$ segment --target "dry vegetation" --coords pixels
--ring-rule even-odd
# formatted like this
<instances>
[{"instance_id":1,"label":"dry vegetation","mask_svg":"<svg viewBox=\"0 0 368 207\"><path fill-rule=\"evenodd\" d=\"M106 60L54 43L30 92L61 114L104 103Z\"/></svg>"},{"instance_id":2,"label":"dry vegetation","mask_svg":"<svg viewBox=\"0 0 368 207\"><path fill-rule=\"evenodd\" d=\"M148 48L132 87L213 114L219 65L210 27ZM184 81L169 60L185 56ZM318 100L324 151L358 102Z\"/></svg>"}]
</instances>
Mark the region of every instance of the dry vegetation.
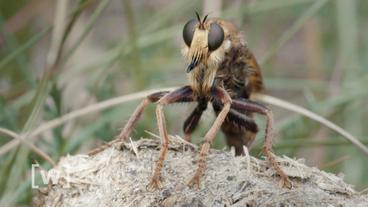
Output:
<instances>
[{"instance_id":1,"label":"dry vegetation","mask_svg":"<svg viewBox=\"0 0 368 207\"><path fill-rule=\"evenodd\" d=\"M31 187L31 164L37 162L45 169L51 169L53 163L64 157L58 167L68 159L88 162L104 158L100 156L90 158L77 155L114 138L138 103L131 94L138 91L182 85L186 84L185 66L180 52L182 28L186 21L194 17L194 11L231 20L244 32L247 42L261 64L266 89L266 93L292 102L316 112L342 127L368 145L368 129L365 125L368 115L367 107L368 55L367 27L368 17L368 0L209 0L198 1L176 0L23 0L0 0L0 206L24 206L31 205L34 192ZM280 155L302 158L310 165L337 174L344 173L346 182L355 185L357 190L368 188L368 159L354 146L336 133L311 120L276 107L272 107L276 119L274 150ZM240 204L252 198L249 189L262 189L264 193L275 192L277 179L269 175L257 175L256 164L260 166L259 172L271 173L264 168L263 162L252 158L252 170L250 175L239 173L239 179L229 180L216 173L221 169L210 166L205 183L214 190L222 182L232 183L230 191L223 191L216 195L223 195L221 202L230 202L225 199L238 194ZM184 184L193 171L191 162L195 157L189 152L171 151L170 158L182 159L186 169L178 172L179 179L172 179L170 161L167 167L165 184L166 190ZM167 107L166 114L169 133L181 134L183 121L190 112L192 105ZM135 130L133 137L148 137L144 130L156 130L153 108L149 108ZM128 150L121 152L113 151L115 165L94 166L104 173L113 167L123 168L120 162L131 163L127 158L138 159ZM237 163L247 169L241 158L233 158L230 153L214 151L210 160L217 160L227 166ZM155 156L141 157L135 168L145 167L140 175L144 177L138 185L138 190L143 189ZM211 123L213 112L208 110L194 135L194 143L198 144ZM336 192L322 189L312 180L295 178L294 183L314 186L323 193ZM258 155L263 142L260 132L250 154ZM349 196L345 192L335 194L332 203L344 197L347 202L359 196ZM225 144L220 134L214 142L213 148L223 149ZM86 183L79 186L88 193L96 192L93 184ZM143 155L158 154L155 150L149 147L139 152ZM171 196L165 191L160 191L160 195L144 194L163 199ZM127 94L124 104L117 107L116 98ZM254 181L258 179L274 187L261 188ZM190 191L184 186L182 190L204 196L204 191ZM269 195L284 196L281 190ZM264 119L256 117L261 129ZM216 176L216 182L211 182L209 175ZM76 196L71 188L63 190ZM66 154L75 154L75 157L65 158ZM120 186L123 179L118 178L116 184ZM123 192L117 188L113 196ZM48 198L52 198L52 187ZM247 189L241 189L243 183ZM40 182L40 175L35 179Z\"/></svg>"},{"instance_id":2,"label":"dry vegetation","mask_svg":"<svg viewBox=\"0 0 368 207\"><path fill-rule=\"evenodd\" d=\"M177 141L172 142L162 175L163 181L163 188L154 192L148 192L145 187L151 173L151 167L158 155L158 149L159 141L144 139L126 144L122 151L112 147L94 156L80 155L63 157L54 169L61 172L61 182L42 188L34 201L35 206L168 206L296 206L341 206L362 207L368 205L368 195L356 192L351 185L344 183L343 177L321 171L316 168L306 166L302 160L295 160L285 156L277 159L286 173L292 178L293 189L281 188L273 170L269 168L267 162L248 155L247 156L235 157L230 151L211 150L206 173L202 181L200 189L187 188L186 184L195 169L195 162L198 152L189 146L190 150L184 150L184 146L177 138L173 138Z\"/></svg>"}]
</instances>

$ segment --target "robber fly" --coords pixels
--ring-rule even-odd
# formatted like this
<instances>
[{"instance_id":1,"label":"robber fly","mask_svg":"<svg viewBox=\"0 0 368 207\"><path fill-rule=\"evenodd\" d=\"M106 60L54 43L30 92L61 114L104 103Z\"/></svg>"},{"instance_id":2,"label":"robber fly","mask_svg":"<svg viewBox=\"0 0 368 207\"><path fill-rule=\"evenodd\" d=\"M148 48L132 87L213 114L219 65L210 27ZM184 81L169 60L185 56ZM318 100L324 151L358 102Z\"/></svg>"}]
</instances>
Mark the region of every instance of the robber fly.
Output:
<instances>
[{"instance_id":1,"label":"robber fly","mask_svg":"<svg viewBox=\"0 0 368 207\"><path fill-rule=\"evenodd\" d=\"M276 172L281 178L282 186L291 186L288 176L282 171L271 152L273 119L271 110L264 105L250 99L251 93L263 91L263 85L261 71L257 61L245 42L241 34L231 22L215 18L208 19L206 15L202 20L196 12L196 18L187 22L183 29L183 38L184 42L182 53L188 64L186 71L190 84L170 92L164 91L151 94L138 106L119 135L118 140L125 141L128 137L147 105L151 103L157 103L156 113L159 132L162 142L159 157L154 168L152 176L148 185L148 190L154 190L161 187L160 174L168 151L169 141L163 110L164 105L181 102L197 102L197 106L184 123L184 132L186 141L191 141L191 135L197 126L202 114L206 110L208 103L212 104L216 117L215 121L204 137L204 142L201 147L199 157L197 170L188 184L190 186L199 186L201 178L205 171L206 159L211 145L220 128L225 135L229 146L235 148L236 155L243 155L243 146L250 148L259 129L253 118L254 113L266 116L265 140L263 148L263 152Z\"/></svg>"}]
</instances>

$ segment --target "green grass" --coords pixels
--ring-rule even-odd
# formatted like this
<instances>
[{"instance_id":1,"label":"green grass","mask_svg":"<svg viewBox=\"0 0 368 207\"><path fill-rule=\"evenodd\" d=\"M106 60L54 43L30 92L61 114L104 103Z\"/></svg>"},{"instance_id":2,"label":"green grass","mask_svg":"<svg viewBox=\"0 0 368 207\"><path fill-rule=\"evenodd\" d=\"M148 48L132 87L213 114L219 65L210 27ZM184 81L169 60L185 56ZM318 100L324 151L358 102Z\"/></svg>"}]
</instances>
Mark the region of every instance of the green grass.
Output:
<instances>
[{"instance_id":1,"label":"green grass","mask_svg":"<svg viewBox=\"0 0 368 207\"><path fill-rule=\"evenodd\" d=\"M40 16L16 32L9 32L2 29L18 11L32 1L15 1L0 5L0 127L12 130L20 134L30 132L43 123L90 104L145 89L182 85L186 83L185 65L180 52L182 28L186 21L194 17L194 10L202 11L202 2L174 1L156 1L151 5L137 4L130 1L86 1L71 2L61 47L56 51L59 55L54 64L47 66L45 51L49 51L52 30L59 25L53 25L53 21L35 21L47 14L45 10L39 11ZM368 2L361 0L346 1L278 0L264 0L235 7L232 2L225 1L220 16L234 21L244 31L248 43L262 65L267 93L304 106L329 119L353 134L367 145L368 133L365 122L368 117L366 84L368 77L367 65L368 47L366 23L368 19ZM368 159L358 150L337 134L306 118L274 107L277 133L274 150L278 155L285 154L296 158L304 157L308 162L321 166L328 166L325 170L346 175L346 180L360 189L368 188ZM74 154L86 152L97 144L110 140L116 135L134 109L138 100L72 120L36 137L34 143L55 160L69 153ZM11 206L30 205L33 192L30 180L31 162L36 161L46 168L51 166L23 144L0 156L0 206ZM180 105L169 107L165 110L171 134L182 134L182 124L192 105ZM137 138L150 136L144 130L156 132L156 125L152 105L132 135ZM194 133L194 142L198 143L213 119L211 112L205 115L198 130ZM260 147L263 141L261 132L257 138L252 154L258 156ZM11 141L10 137L0 134L0 148ZM216 148L224 148L223 136L219 135L214 144ZM350 158L331 166L327 164L345 156ZM261 130L264 122L262 117L257 117Z\"/></svg>"}]
</instances>

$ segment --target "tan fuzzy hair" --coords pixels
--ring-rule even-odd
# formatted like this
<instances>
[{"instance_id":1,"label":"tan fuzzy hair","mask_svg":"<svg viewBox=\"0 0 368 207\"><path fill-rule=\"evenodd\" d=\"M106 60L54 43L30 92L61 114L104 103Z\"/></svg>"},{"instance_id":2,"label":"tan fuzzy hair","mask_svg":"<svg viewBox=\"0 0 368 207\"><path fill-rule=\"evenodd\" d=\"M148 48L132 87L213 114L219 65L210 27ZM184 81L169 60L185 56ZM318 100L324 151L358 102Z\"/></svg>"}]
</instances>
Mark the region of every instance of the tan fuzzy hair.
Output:
<instances>
[{"instance_id":1,"label":"tan fuzzy hair","mask_svg":"<svg viewBox=\"0 0 368 207\"><path fill-rule=\"evenodd\" d=\"M200 29L199 25L196 27L190 47L184 45L182 52L183 55L188 64L197 57L198 65L188 74L189 82L193 89L196 94L204 94L208 93L212 86L215 78L218 66L222 61L224 57L225 53L231 46L231 41L227 38L229 33L228 29L224 28L225 37L224 41L221 46L214 51L210 52L208 49L208 36L210 24L217 23L222 26L222 22L219 22L215 19L211 19L204 23L204 29Z\"/></svg>"}]
</instances>

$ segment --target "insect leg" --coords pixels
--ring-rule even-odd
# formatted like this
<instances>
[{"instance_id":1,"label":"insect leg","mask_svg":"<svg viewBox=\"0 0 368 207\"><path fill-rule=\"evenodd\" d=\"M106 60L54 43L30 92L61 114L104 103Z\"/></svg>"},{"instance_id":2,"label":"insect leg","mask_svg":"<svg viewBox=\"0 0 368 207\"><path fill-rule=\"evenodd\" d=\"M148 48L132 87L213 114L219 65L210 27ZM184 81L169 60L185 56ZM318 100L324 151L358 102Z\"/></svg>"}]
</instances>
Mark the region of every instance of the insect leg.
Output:
<instances>
[{"instance_id":1,"label":"insect leg","mask_svg":"<svg viewBox=\"0 0 368 207\"><path fill-rule=\"evenodd\" d=\"M185 86L170 93L165 95L161 99L157 101L156 113L159 132L161 139L162 139L160 152L159 157L155 165L151 179L147 187L148 190L151 191L161 187L160 176L162 167L168 151L169 143L168 134L166 128L165 119L163 111L163 106L166 105L178 102L189 102L194 101L193 92L190 86Z\"/></svg>"},{"instance_id":2,"label":"insect leg","mask_svg":"<svg viewBox=\"0 0 368 207\"><path fill-rule=\"evenodd\" d=\"M266 116L267 120L265 132L265 140L263 148L263 153L268 159L272 166L276 171L276 172L281 178L281 183L282 185L287 187L291 187L291 183L288 177L283 171L280 167L271 151L272 149L272 137L273 119L273 115L270 109L263 105L259 103L252 101L248 99L243 99L241 100L233 100L231 107L232 108L241 112L246 113L253 112L261 114Z\"/></svg>"},{"instance_id":3,"label":"insect leg","mask_svg":"<svg viewBox=\"0 0 368 207\"><path fill-rule=\"evenodd\" d=\"M164 91L160 92L157 92L147 96L138 106L130 117L126 124L119 134L116 139L107 144L93 150L88 153L89 155L93 155L98 153L113 145L118 143L120 145L128 138L133 128L141 116L145 108L151 103L157 102L160 98L169 93L168 91Z\"/></svg>"},{"instance_id":4,"label":"insect leg","mask_svg":"<svg viewBox=\"0 0 368 207\"><path fill-rule=\"evenodd\" d=\"M128 138L133 128L141 116L148 104L157 102L160 98L169 93L170 92L160 92L149 95L145 100L142 101L142 102L135 110L124 127L121 132L118 136L118 139L123 141L124 140Z\"/></svg>"},{"instance_id":5,"label":"insect leg","mask_svg":"<svg viewBox=\"0 0 368 207\"><path fill-rule=\"evenodd\" d=\"M243 147L244 145L249 149L255 138L258 131L258 127L253 118L251 113L241 113L231 108L224 122L221 127L223 133L225 134L228 146L235 148L235 155L241 155L245 153ZM213 107L217 115L222 108L222 105L216 102L213 102Z\"/></svg>"},{"instance_id":6,"label":"insect leg","mask_svg":"<svg viewBox=\"0 0 368 207\"><path fill-rule=\"evenodd\" d=\"M196 171L194 175L188 184L190 186L198 185L196 186L199 187L200 181L200 179L203 175L205 170L206 160L209 150L215 136L220 128L226 117L230 109L231 103L231 99L227 92L223 89L218 87L215 88L213 88L212 95L213 98L220 101L223 105L222 109L215 120L212 126L206 134L204 138L205 140L201 148L201 149L198 162L198 166Z\"/></svg>"},{"instance_id":7,"label":"insect leg","mask_svg":"<svg viewBox=\"0 0 368 207\"><path fill-rule=\"evenodd\" d=\"M200 99L199 101L198 99L198 104L194 110L186 120L184 123L183 129L184 133L184 137L186 141L191 142L191 135L197 126L202 115L203 111L205 111L207 107L207 101L203 99L204 100Z\"/></svg>"}]
</instances>

